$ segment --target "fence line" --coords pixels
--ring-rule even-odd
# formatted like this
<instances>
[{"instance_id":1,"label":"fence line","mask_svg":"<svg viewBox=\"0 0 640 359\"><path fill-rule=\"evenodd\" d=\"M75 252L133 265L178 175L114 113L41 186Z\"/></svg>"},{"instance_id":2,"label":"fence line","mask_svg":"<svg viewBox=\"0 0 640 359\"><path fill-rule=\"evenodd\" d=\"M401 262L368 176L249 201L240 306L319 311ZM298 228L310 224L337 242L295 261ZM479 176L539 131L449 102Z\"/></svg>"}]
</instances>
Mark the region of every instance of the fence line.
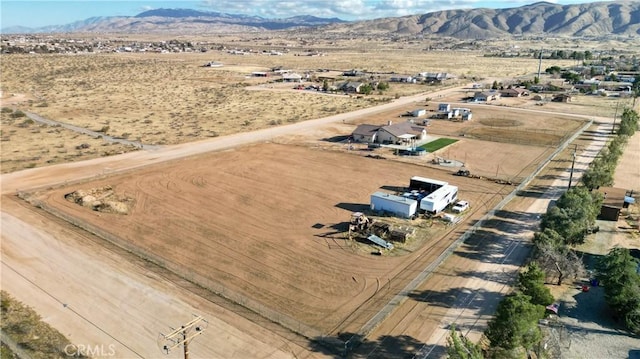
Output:
<instances>
[{"instance_id":1,"label":"fence line","mask_svg":"<svg viewBox=\"0 0 640 359\"><path fill-rule=\"evenodd\" d=\"M449 256L465 241L474 234L477 230L483 226L485 222L495 215L496 212L502 210L506 204L512 200L516 196L518 192L525 188L550 162L572 142L593 124L593 120L590 120L557 148L553 153L548 156L546 160L537 166L536 170L527 177L507 196L490 211L477 222L459 238L451 244L449 248L444 252L448 254L440 261L444 261ZM422 355L422 347L414 357L423 359L427 357L429 353Z\"/></svg>"},{"instance_id":2,"label":"fence line","mask_svg":"<svg viewBox=\"0 0 640 359\"><path fill-rule=\"evenodd\" d=\"M313 328L290 316L282 313L244 295L233 291L221 284L200 274L190 271L184 266L165 259L160 256L139 247L90 223L81 220L23 192L19 192L17 196L33 205L73 225L97 236L145 260L170 271L182 278L234 303L239 305L255 313L264 318L307 338L323 338L324 334L320 330Z\"/></svg>"},{"instance_id":3,"label":"fence line","mask_svg":"<svg viewBox=\"0 0 640 359\"><path fill-rule=\"evenodd\" d=\"M313 328L290 316L279 312L241 294L232 291L220 284L199 274L187 271L183 266L166 260L160 256L147 251L100 228L51 206L25 192L19 192L17 196L33 205L73 225L97 236L143 259L168 270L176 274L180 277L206 289L217 295L243 307L255 313L260 316L309 339L318 340L339 353L346 353L350 349L354 349L385 319L401 304L406 300L408 294L414 290L428 278L436 268L442 264L455 250L489 219L505 206L521 190L559 153L563 150L594 122L590 121L564 142L550 155L506 197L456 240L442 253L411 281L368 321L360 329L354 336L347 340L330 337L318 329Z\"/></svg>"},{"instance_id":4,"label":"fence line","mask_svg":"<svg viewBox=\"0 0 640 359\"><path fill-rule=\"evenodd\" d=\"M553 159L588 128L592 125L593 121L590 120L570 137L566 139L563 143L542 162L536 168L530 175L523 179L521 183L492 209L479 220L457 239L449 245L445 251L438 256L436 260L432 262L397 294L356 333L350 340L356 341L366 337L385 319L392 313L394 309L404 302L409 294L425 281L433 272L439 266L463 243L468 239L491 218L516 196L518 192L528 185Z\"/></svg>"}]
</instances>

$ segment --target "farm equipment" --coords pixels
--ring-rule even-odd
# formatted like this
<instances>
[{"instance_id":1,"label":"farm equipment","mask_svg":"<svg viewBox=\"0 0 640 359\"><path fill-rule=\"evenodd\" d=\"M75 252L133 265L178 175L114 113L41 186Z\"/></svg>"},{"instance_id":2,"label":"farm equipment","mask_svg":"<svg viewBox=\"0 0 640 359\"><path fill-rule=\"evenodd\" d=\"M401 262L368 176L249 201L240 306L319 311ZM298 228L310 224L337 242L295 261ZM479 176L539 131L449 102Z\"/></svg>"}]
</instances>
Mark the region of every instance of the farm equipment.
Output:
<instances>
[{"instance_id":1,"label":"farm equipment","mask_svg":"<svg viewBox=\"0 0 640 359\"><path fill-rule=\"evenodd\" d=\"M351 239L354 234L360 237L366 237L370 235L370 234L374 234L378 236L385 237L389 234L390 228L389 224L384 223L380 222L374 222L361 212L354 212L351 217L349 228L349 238Z\"/></svg>"},{"instance_id":2,"label":"farm equipment","mask_svg":"<svg viewBox=\"0 0 640 359\"><path fill-rule=\"evenodd\" d=\"M366 232L371 226L371 222L368 217L361 212L354 212L351 217L349 228L349 233L353 232L362 233Z\"/></svg>"}]
</instances>

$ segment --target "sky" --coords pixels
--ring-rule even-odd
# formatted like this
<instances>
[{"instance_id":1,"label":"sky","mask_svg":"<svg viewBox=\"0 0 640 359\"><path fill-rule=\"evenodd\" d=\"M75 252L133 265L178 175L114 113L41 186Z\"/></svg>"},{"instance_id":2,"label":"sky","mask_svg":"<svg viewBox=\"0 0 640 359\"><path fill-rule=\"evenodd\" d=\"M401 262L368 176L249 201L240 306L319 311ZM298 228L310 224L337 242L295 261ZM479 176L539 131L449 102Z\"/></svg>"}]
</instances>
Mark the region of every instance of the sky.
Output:
<instances>
[{"instance_id":1,"label":"sky","mask_svg":"<svg viewBox=\"0 0 640 359\"><path fill-rule=\"evenodd\" d=\"M236 14L255 15L267 18L283 18L299 15L312 15L320 17L335 17L350 21L428 13L440 10L478 8L504 8L522 6L539 0L368 0L201 0L197 1L183 0L148 1L130 0L87 0L69 1L47 0L36 1L24 0L0 0L0 28L19 26L34 28L50 25L62 25L99 16L133 16L147 10L161 8L182 8ZM546 0L561 5L594 2L594 0Z\"/></svg>"}]
</instances>

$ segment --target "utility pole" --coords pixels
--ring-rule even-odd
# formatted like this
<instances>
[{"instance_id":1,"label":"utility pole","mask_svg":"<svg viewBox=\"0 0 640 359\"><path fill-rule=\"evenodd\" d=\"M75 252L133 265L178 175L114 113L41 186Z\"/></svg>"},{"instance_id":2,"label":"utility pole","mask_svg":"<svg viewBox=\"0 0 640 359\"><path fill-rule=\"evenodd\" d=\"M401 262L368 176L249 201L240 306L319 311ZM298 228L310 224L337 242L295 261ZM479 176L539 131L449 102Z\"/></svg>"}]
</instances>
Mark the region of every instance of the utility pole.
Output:
<instances>
[{"instance_id":1,"label":"utility pole","mask_svg":"<svg viewBox=\"0 0 640 359\"><path fill-rule=\"evenodd\" d=\"M195 316L194 319L169 333L167 335L160 333L161 349L167 354L177 347L182 346L184 354L184 359L189 359L189 353L188 344L197 336L201 335L206 329L208 323L202 316Z\"/></svg>"},{"instance_id":2,"label":"utility pole","mask_svg":"<svg viewBox=\"0 0 640 359\"><path fill-rule=\"evenodd\" d=\"M571 170L569 179L568 188L569 189L570 189L572 184L572 180L574 169L576 157L577 145L575 145L573 155Z\"/></svg>"},{"instance_id":3,"label":"utility pole","mask_svg":"<svg viewBox=\"0 0 640 359\"><path fill-rule=\"evenodd\" d=\"M619 100L616 105L616 108L614 116L612 130L611 129L611 134L614 134L615 132L615 127L617 115L619 103Z\"/></svg>"},{"instance_id":4,"label":"utility pole","mask_svg":"<svg viewBox=\"0 0 640 359\"><path fill-rule=\"evenodd\" d=\"M541 68L542 58L543 49L541 48L539 56L539 63L538 67L537 76L538 81L540 81L541 72Z\"/></svg>"}]
</instances>

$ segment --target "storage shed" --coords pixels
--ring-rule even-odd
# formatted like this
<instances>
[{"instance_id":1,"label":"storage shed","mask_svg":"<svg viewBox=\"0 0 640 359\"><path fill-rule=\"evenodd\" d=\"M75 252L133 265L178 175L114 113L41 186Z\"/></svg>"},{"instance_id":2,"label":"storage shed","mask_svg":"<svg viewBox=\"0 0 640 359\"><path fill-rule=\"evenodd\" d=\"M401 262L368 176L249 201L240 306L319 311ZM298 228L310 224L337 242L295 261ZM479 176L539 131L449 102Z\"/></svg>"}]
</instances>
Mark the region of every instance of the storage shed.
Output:
<instances>
[{"instance_id":1,"label":"storage shed","mask_svg":"<svg viewBox=\"0 0 640 359\"><path fill-rule=\"evenodd\" d=\"M394 195L382 192L376 192L371 195L371 202L370 207L372 211L381 211L388 212L400 217L409 218L416 214L418 203L416 200L404 197Z\"/></svg>"},{"instance_id":2,"label":"storage shed","mask_svg":"<svg viewBox=\"0 0 640 359\"><path fill-rule=\"evenodd\" d=\"M629 205L627 203L625 206L626 193L628 192L624 189L612 187L601 187L597 190L602 193L604 197L603 203L601 207L599 218L603 220L617 221L621 210Z\"/></svg>"}]
</instances>

